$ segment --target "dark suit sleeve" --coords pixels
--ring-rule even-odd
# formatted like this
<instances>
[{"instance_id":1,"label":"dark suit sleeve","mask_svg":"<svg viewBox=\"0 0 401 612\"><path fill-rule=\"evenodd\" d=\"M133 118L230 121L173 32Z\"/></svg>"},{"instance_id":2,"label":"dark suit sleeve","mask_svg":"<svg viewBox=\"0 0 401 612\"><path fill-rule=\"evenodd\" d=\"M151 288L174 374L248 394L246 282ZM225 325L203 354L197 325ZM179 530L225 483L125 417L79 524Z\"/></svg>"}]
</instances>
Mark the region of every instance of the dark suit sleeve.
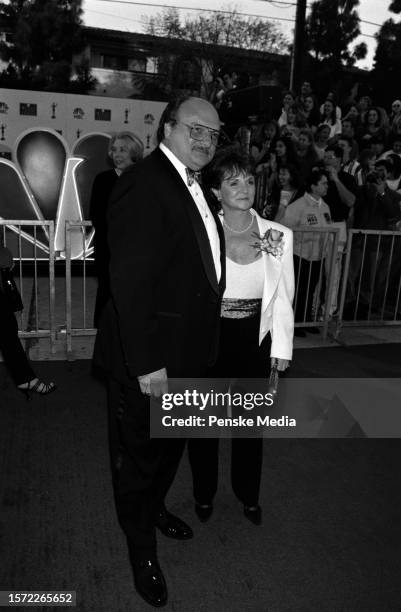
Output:
<instances>
[{"instance_id":1,"label":"dark suit sleeve","mask_svg":"<svg viewBox=\"0 0 401 612\"><path fill-rule=\"evenodd\" d=\"M122 349L129 376L134 377L155 371L165 366L164 360L158 340L158 326L155 301L156 286L161 270L165 245L162 228L162 212L156 197L151 194L149 181L144 180L139 172L132 171L121 176L112 194L108 212L108 236L110 252L110 280L112 297L116 313Z\"/></svg>"}]
</instances>

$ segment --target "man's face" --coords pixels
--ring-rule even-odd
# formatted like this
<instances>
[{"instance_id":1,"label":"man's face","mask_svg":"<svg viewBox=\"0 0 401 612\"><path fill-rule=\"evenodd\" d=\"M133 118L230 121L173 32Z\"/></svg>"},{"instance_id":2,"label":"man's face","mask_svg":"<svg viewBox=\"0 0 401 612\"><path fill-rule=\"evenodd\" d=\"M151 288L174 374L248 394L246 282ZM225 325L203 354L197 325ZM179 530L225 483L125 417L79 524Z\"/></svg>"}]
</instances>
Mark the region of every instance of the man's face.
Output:
<instances>
[{"instance_id":1,"label":"man's face","mask_svg":"<svg viewBox=\"0 0 401 612\"><path fill-rule=\"evenodd\" d=\"M176 122L165 126L165 137L163 142L185 166L196 171L201 169L212 160L215 153L220 126L219 117L214 107L208 102L199 98L191 98L183 103L177 111Z\"/></svg>"},{"instance_id":2,"label":"man's face","mask_svg":"<svg viewBox=\"0 0 401 612\"><path fill-rule=\"evenodd\" d=\"M327 195L328 185L328 179L324 176L322 176L317 184L312 186L312 189L314 193L314 195L323 198Z\"/></svg>"},{"instance_id":3,"label":"man's face","mask_svg":"<svg viewBox=\"0 0 401 612\"><path fill-rule=\"evenodd\" d=\"M311 94L312 90L310 83L305 81L305 82L302 83L301 88L301 95L304 97L310 94Z\"/></svg>"},{"instance_id":4,"label":"man's face","mask_svg":"<svg viewBox=\"0 0 401 612\"><path fill-rule=\"evenodd\" d=\"M298 139L298 148L303 151L307 149L310 146L311 142L307 135L305 134L301 134Z\"/></svg>"},{"instance_id":5,"label":"man's face","mask_svg":"<svg viewBox=\"0 0 401 612\"><path fill-rule=\"evenodd\" d=\"M344 135L349 137L353 138L354 134L354 128L351 122L346 120L345 119L342 123L342 131Z\"/></svg>"},{"instance_id":6,"label":"man's face","mask_svg":"<svg viewBox=\"0 0 401 612\"><path fill-rule=\"evenodd\" d=\"M377 171L376 167L375 170L369 174L366 180L366 189L370 195L375 196L379 193L383 192L383 189L385 185L385 181L384 180Z\"/></svg>"},{"instance_id":7,"label":"man's face","mask_svg":"<svg viewBox=\"0 0 401 612\"><path fill-rule=\"evenodd\" d=\"M393 146L392 148L394 152L394 153L401 154L401 140L396 140L393 142Z\"/></svg>"},{"instance_id":8,"label":"man's face","mask_svg":"<svg viewBox=\"0 0 401 612\"><path fill-rule=\"evenodd\" d=\"M348 141L340 139L339 138L338 145L342 150L343 150L344 154L349 155L351 151L351 148L348 142Z\"/></svg>"},{"instance_id":9,"label":"man's face","mask_svg":"<svg viewBox=\"0 0 401 612\"><path fill-rule=\"evenodd\" d=\"M384 165L380 164L375 164L375 170L379 178L383 181L387 180L388 176L388 172L386 167Z\"/></svg>"},{"instance_id":10,"label":"man's face","mask_svg":"<svg viewBox=\"0 0 401 612\"><path fill-rule=\"evenodd\" d=\"M337 170L338 170L341 164L341 159L337 158L333 150L329 150L324 152L324 163L327 169L328 168L333 168Z\"/></svg>"},{"instance_id":11,"label":"man's face","mask_svg":"<svg viewBox=\"0 0 401 612\"><path fill-rule=\"evenodd\" d=\"M370 148L376 157L378 157L383 153L384 149L384 143L380 142L374 142L376 143L372 143Z\"/></svg>"}]
</instances>

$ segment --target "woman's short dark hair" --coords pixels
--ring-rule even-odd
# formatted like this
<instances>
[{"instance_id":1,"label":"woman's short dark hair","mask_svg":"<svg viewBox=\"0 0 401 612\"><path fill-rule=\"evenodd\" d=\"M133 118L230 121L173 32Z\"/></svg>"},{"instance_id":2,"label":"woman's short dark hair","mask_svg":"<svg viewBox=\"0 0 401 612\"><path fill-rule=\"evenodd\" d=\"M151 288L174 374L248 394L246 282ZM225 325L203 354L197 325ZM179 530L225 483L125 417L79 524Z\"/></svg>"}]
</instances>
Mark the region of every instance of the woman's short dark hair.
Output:
<instances>
[{"instance_id":1,"label":"woman's short dark hair","mask_svg":"<svg viewBox=\"0 0 401 612\"><path fill-rule=\"evenodd\" d=\"M213 160L208 165L203 172L203 180L206 188L210 190L212 188L219 189L223 180L230 177L243 173L254 174L254 166L248 155L247 155L237 146L231 145L218 150Z\"/></svg>"},{"instance_id":2,"label":"woman's short dark hair","mask_svg":"<svg viewBox=\"0 0 401 612\"><path fill-rule=\"evenodd\" d=\"M279 170L286 170L289 172L290 176L290 182L291 186L295 189L299 189L300 188L302 184L302 180L300 172L296 165L295 165L291 163L286 163L281 165Z\"/></svg>"},{"instance_id":3,"label":"woman's short dark hair","mask_svg":"<svg viewBox=\"0 0 401 612\"><path fill-rule=\"evenodd\" d=\"M327 174L324 170L315 168L317 169L313 169L309 175L306 179L305 184L305 188L306 192L310 193L311 191L312 185L317 185L323 177L327 178Z\"/></svg>"},{"instance_id":4,"label":"woman's short dark hair","mask_svg":"<svg viewBox=\"0 0 401 612\"><path fill-rule=\"evenodd\" d=\"M160 119L156 135L158 145L162 142L164 138L164 128L166 124L171 124L177 122L177 115L178 111L182 104L192 98L193 96L186 94L180 94L171 99L165 108L160 118Z\"/></svg>"}]
</instances>

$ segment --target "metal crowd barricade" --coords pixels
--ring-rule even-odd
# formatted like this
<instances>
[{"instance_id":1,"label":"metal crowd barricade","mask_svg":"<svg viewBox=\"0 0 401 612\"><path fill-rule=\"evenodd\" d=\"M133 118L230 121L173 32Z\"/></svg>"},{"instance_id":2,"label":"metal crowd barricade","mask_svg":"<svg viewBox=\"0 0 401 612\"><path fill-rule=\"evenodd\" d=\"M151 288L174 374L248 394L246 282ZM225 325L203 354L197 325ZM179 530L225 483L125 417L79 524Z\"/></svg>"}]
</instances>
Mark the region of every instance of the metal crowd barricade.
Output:
<instances>
[{"instance_id":1,"label":"metal crowd barricade","mask_svg":"<svg viewBox=\"0 0 401 612\"><path fill-rule=\"evenodd\" d=\"M294 230L294 245L298 244L294 249L294 253L301 254L294 269L296 281L294 303L294 312L299 311L298 302L303 299L304 303L301 320L296 316L294 326L303 328L314 327L321 328L323 339L327 338L330 319L331 319L330 307L333 297L335 268L338 254L339 238L339 228L326 228L303 228ZM318 257L313 261L307 255L307 240L318 240ZM312 280L315 276L318 265L318 276L316 284ZM312 312L309 317L308 305L312 301ZM306 288L301 285L301 278L306 280Z\"/></svg>"},{"instance_id":2,"label":"metal crowd barricade","mask_svg":"<svg viewBox=\"0 0 401 612\"><path fill-rule=\"evenodd\" d=\"M54 221L37 220L8 220L0 219L0 243L10 249L14 259L14 277L20 292L24 306L23 312L16 313L19 327L19 337L29 339L49 338L50 350L51 355L55 352L56 329L55 308L55 261L54 238Z\"/></svg>"},{"instance_id":3,"label":"metal crowd barricade","mask_svg":"<svg viewBox=\"0 0 401 612\"><path fill-rule=\"evenodd\" d=\"M256 211L260 214L262 214L265 205L268 192L268 174L266 170L261 171L256 174L255 188L255 200L254 207Z\"/></svg>"},{"instance_id":4,"label":"metal crowd barricade","mask_svg":"<svg viewBox=\"0 0 401 612\"><path fill-rule=\"evenodd\" d=\"M401 324L401 231L351 230L348 236L344 269L341 287L341 294L336 334L338 338L343 326L384 326Z\"/></svg>"},{"instance_id":5,"label":"metal crowd barricade","mask_svg":"<svg viewBox=\"0 0 401 612\"><path fill-rule=\"evenodd\" d=\"M92 224L89 220L76 222L66 221L65 228L65 277L66 299L65 317L66 323L65 327L66 339L67 358L71 360L73 353L73 337L80 336L96 336L96 330L93 325L93 320L97 285L97 281L93 274L88 274L88 265L93 272L93 264L91 240L92 234L86 230L92 228ZM76 256L72 258L72 251L76 252Z\"/></svg>"}]
</instances>

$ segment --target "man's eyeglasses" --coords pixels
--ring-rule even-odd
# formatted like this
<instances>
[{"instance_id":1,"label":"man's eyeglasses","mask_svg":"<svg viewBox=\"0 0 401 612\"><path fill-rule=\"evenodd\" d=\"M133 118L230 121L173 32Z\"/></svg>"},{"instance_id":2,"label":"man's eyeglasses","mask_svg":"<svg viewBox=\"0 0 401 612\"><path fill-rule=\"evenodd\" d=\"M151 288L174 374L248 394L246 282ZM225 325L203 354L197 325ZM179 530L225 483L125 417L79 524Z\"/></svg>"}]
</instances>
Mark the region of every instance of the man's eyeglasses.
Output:
<instances>
[{"instance_id":1,"label":"man's eyeglasses","mask_svg":"<svg viewBox=\"0 0 401 612\"><path fill-rule=\"evenodd\" d=\"M185 123L181 121L176 121L176 123L180 123L188 128L190 136L193 140L200 141L205 141L209 136L213 145L215 145L219 142L220 132L210 128L199 124L190 125Z\"/></svg>"}]
</instances>

